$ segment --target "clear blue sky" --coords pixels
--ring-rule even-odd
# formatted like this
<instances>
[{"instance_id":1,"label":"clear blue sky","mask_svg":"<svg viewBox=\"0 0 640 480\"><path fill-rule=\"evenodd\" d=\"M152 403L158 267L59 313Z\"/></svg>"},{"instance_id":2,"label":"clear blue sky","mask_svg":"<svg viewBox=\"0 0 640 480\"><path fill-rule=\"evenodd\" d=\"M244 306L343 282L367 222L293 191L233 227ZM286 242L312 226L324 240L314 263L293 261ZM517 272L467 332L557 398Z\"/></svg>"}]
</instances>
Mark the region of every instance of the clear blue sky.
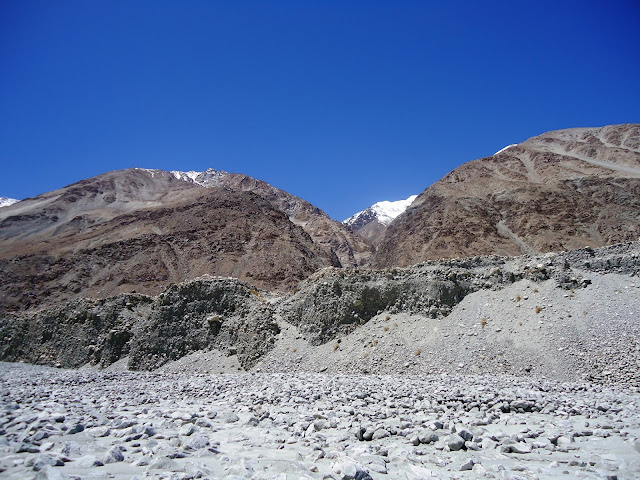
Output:
<instances>
[{"instance_id":1,"label":"clear blue sky","mask_svg":"<svg viewBox=\"0 0 640 480\"><path fill-rule=\"evenodd\" d=\"M397 200L419 192L464 162L493 153L504 146L550 130L571 127L640 122L640 4L636 1L363 1L67 0L61 1L3 0L0 4L0 195L18 198L33 196L111 170L132 167L190 170L214 168L251 175L308 200L339 221L379 200Z\"/></svg>"}]
</instances>

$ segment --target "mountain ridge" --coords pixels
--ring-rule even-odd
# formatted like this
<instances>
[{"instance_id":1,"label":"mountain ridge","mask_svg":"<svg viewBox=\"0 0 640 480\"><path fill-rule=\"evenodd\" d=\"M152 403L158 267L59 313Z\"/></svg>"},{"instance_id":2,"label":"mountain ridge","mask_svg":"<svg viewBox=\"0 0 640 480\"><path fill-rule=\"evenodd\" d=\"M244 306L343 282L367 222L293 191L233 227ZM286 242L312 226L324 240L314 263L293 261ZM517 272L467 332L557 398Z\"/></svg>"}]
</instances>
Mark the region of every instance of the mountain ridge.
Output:
<instances>
[{"instance_id":1,"label":"mountain ridge","mask_svg":"<svg viewBox=\"0 0 640 480\"><path fill-rule=\"evenodd\" d=\"M236 190L253 192L267 200L277 209L286 213L291 221L305 230L315 242L335 252L339 259L342 266L364 266L373 254L373 250L368 243L358 236L353 234L350 229L329 217L324 211L304 200L263 181L244 174L227 172L210 168L202 172L191 171L185 172L175 170L170 173L181 180L208 188L216 186L226 187Z\"/></svg>"},{"instance_id":2,"label":"mountain ridge","mask_svg":"<svg viewBox=\"0 0 640 480\"><path fill-rule=\"evenodd\" d=\"M366 209L355 214L344 220L343 223L349 226L361 226L363 222L359 219L364 216L370 213L376 216L377 220L382 224L386 226L390 223L407 208L417 197L417 195L412 195L406 199L395 201L381 201L377 202Z\"/></svg>"},{"instance_id":3,"label":"mountain ridge","mask_svg":"<svg viewBox=\"0 0 640 480\"><path fill-rule=\"evenodd\" d=\"M502 150L491 156L465 163L422 192L409 208L389 226L372 262L373 267L404 266L430 259L492 254L509 255L567 250L588 246L595 247L637 239L640 232L640 124L624 124L592 128L577 128L548 132Z\"/></svg>"},{"instance_id":4,"label":"mountain ridge","mask_svg":"<svg viewBox=\"0 0 640 480\"><path fill-rule=\"evenodd\" d=\"M266 289L288 290L315 271L328 266L384 268L409 265L432 259L496 254L521 255L599 246L638 239L640 232L640 124L629 124L592 128L580 128L548 132L460 166L424 191L387 226L377 220L368 224L386 227L385 233L369 242L361 232L355 233L308 202L247 175L209 169L202 172L168 171L138 168L110 172L1 208L0 222L0 266L5 274L0 283L4 296L2 308L29 308L88 295L98 298L134 291L156 295L165 285L208 274L236 277Z\"/></svg>"}]
</instances>

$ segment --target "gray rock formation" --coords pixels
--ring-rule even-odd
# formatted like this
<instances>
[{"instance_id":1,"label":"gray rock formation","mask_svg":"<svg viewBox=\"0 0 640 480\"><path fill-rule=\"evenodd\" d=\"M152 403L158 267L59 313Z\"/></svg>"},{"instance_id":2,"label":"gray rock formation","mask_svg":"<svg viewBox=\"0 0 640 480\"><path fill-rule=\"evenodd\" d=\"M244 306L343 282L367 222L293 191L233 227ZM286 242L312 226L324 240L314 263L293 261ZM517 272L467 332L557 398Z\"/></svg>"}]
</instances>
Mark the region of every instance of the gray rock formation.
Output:
<instances>
[{"instance_id":1,"label":"gray rock formation","mask_svg":"<svg viewBox=\"0 0 640 480\"><path fill-rule=\"evenodd\" d=\"M272 310L262 295L250 285L235 279L204 277L196 280L171 286L156 298L137 294L128 294L100 300L76 300L63 305L32 313L3 317L0 321L0 359L76 367L91 364L105 367L127 356L129 368L148 370L157 368L169 361L178 359L194 351L216 349L237 357L242 367L249 368L271 348L279 327L274 321Z\"/></svg>"},{"instance_id":2,"label":"gray rock formation","mask_svg":"<svg viewBox=\"0 0 640 480\"><path fill-rule=\"evenodd\" d=\"M324 269L302 282L299 291L281 303L280 315L289 323L298 327L312 344L320 344L349 333L383 312L419 314L434 318L443 318L469 294L482 290L496 290L525 279L540 282L553 278L558 285L565 289L582 288L585 284L581 276L573 272L565 256L556 256L551 259L538 259L539 263L532 259L489 256L427 262L404 269L393 268L382 270L343 270L332 268ZM638 263L633 259L620 259L627 269L638 270Z\"/></svg>"}]
</instances>

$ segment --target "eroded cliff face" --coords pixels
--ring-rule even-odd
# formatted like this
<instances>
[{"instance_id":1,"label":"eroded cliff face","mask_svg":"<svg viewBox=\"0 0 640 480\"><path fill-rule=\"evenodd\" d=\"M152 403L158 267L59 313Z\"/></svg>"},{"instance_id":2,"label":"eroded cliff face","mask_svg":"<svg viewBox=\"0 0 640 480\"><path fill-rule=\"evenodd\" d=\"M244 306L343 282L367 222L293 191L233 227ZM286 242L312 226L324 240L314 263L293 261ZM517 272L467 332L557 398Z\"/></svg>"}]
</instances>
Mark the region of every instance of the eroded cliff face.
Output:
<instances>
[{"instance_id":1,"label":"eroded cliff face","mask_svg":"<svg viewBox=\"0 0 640 480\"><path fill-rule=\"evenodd\" d=\"M431 259L493 254L508 255L568 250L588 246L595 247L637 239L640 235L640 125L630 124L595 128L582 128L550 132L510 147L492 156L470 162L456 169L425 190L407 210L390 224L373 260L375 267L405 266Z\"/></svg>"},{"instance_id":2,"label":"eroded cliff face","mask_svg":"<svg viewBox=\"0 0 640 480\"><path fill-rule=\"evenodd\" d=\"M217 349L238 357L240 364L248 369L270 349L279 330L271 309L262 295L250 285L235 279L203 277L194 281L173 285L156 297L134 294L124 294L101 300L81 299L41 311L2 317L0 329L0 357L6 361L24 361L40 364L57 364L67 367L78 367L89 364L105 367L125 357L129 368L137 370L152 370L195 351Z\"/></svg>"}]
</instances>

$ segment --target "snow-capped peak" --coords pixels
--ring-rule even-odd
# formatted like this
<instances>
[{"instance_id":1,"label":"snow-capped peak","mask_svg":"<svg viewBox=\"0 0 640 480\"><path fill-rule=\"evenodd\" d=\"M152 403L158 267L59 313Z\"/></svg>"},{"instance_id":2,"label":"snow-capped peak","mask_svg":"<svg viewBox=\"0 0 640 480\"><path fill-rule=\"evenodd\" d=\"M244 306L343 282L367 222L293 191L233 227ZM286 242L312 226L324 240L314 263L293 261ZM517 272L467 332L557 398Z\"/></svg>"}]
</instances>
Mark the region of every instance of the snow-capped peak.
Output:
<instances>
[{"instance_id":1,"label":"snow-capped peak","mask_svg":"<svg viewBox=\"0 0 640 480\"><path fill-rule=\"evenodd\" d=\"M496 155L514 146L517 146L517 144L510 144L505 147L494 153L494 155Z\"/></svg>"},{"instance_id":2,"label":"snow-capped peak","mask_svg":"<svg viewBox=\"0 0 640 480\"><path fill-rule=\"evenodd\" d=\"M0 196L0 207L10 206L11 205L18 202L20 200Z\"/></svg>"},{"instance_id":3,"label":"snow-capped peak","mask_svg":"<svg viewBox=\"0 0 640 480\"><path fill-rule=\"evenodd\" d=\"M384 201L378 202L365 210L359 212L343 221L344 224L351 226L361 221L367 219L366 223L375 219L380 223L386 226L390 224L394 219L406 210L417 197L417 195L413 195L404 200L394 201Z\"/></svg>"},{"instance_id":4,"label":"snow-capped peak","mask_svg":"<svg viewBox=\"0 0 640 480\"><path fill-rule=\"evenodd\" d=\"M189 181L194 182L192 183L197 183L197 177L203 172L191 171L184 172L180 171L171 171L170 173L176 178L180 180Z\"/></svg>"},{"instance_id":5,"label":"snow-capped peak","mask_svg":"<svg viewBox=\"0 0 640 480\"><path fill-rule=\"evenodd\" d=\"M221 170L216 170L210 168L202 172L192 171L182 172L184 171L171 171L170 173L179 180L185 181L207 187L210 187L216 185L220 179L228 175L228 172Z\"/></svg>"}]
</instances>

